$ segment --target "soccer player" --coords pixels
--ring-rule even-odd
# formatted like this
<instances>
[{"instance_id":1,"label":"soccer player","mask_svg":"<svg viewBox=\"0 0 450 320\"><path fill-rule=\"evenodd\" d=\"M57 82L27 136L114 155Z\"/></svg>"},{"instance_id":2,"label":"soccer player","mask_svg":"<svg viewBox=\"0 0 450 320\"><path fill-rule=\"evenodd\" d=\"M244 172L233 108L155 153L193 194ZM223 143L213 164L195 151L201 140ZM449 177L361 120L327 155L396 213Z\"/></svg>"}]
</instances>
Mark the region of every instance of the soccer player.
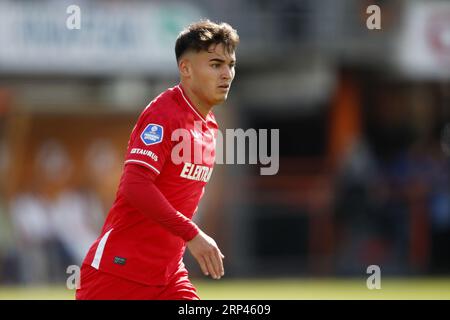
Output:
<instances>
[{"instance_id":1,"label":"soccer player","mask_svg":"<svg viewBox=\"0 0 450 320\"><path fill-rule=\"evenodd\" d=\"M197 209L205 187L212 174L215 154L215 143L218 127L211 109L226 100L235 72L235 49L240 40L236 30L226 23L216 24L206 19L192 24L180 33L176 41L175 50L180 77L180 83L160 94L144 109L131 133L123 171L115 201L105 221L101 234L88 251L81 269L80 287L76 292L76 299L137 299L192 300L199 299L195 287L191 284L182 258L187 247L200 266L203 274L219 280L224 274L223 256L215 241L207 235L191 220Z\"/></svg>"}]
</instances>

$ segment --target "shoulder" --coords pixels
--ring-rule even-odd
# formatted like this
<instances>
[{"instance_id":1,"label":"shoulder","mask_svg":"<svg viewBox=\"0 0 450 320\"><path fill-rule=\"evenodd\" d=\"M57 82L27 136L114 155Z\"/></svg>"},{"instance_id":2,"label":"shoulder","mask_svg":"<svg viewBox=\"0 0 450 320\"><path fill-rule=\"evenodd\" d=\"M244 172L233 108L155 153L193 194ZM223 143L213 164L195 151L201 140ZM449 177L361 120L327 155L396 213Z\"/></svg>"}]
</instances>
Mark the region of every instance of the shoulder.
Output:
<instances>
[{"instance_id":1,"label":"shoulder","mask_svg":"<svg viewBox=\"0 0 450 320\"><path fill-rule=\"evenodd\" d=\"M176 88L170 88L163 92L150 102L143 111L141 117L141 121L148 123L158 121L163 125L171 127L177 125L181 120L183 116L183 110L180 105L177 95Z\"/></svg>"},{"instance_id":2,"label":"shoulder","mask_svg":"<svg viewBox=\"0 0 450 320\"><path fill-rule=\"evenodd\" d=\"M175 98L175 93L173 89L174 88L170 88L160 94L155 98L147 105L143 111L143 115L150 114L155 114L163 116L169 116L173 115L175 111L179 108L177 102Z\"/></svg>"}]
</instances>

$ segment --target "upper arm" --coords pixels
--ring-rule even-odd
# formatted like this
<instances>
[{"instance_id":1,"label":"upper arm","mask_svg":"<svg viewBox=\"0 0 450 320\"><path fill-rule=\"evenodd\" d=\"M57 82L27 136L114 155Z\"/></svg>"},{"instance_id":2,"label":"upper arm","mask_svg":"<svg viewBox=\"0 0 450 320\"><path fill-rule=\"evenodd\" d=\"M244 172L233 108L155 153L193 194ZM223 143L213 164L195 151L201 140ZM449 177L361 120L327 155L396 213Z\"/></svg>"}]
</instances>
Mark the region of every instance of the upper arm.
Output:
<instances>
[{"instance_id":1,"label":"upper arm","mask_svg":"<svg viewBox=\"0 0 450 320\"><path fill-rule=\"evenodd\" d=\"M171 134L173 125L172 124L172 119L166 116L158 114L157 112L149 112L149 114L142 118L135 127L130 139L125 160L125 164L129 164L131 163L145 167L151 170L156 174L159 175L166 161L170 159L172 147Z\"/></svg>"}]
</instances>

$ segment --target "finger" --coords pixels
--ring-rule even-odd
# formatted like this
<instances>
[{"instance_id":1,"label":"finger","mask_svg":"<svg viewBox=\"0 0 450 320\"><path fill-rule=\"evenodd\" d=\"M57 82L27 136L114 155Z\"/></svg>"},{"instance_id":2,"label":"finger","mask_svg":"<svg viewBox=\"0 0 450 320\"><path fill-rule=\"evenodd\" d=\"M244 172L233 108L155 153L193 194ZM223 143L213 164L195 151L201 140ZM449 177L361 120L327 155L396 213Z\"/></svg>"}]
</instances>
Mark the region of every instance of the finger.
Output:
<instances>
[{"instance_id":1,"label":"finger","mask_svg":"<svg viewBox=\"0 0 450 320\"><path fill-rule=\"evenodd\" d=\"M215 279L217 278L216 269L215 271L214 265L210 257L209 256L205 256L204 258L208 269L212 277Z\"/></svg>"},{"instance_id":2,"label":"finger","mask_svg":"<svg viewBox=\"0 0 450 320\"><path fill-rule=\"evenodd\" d=\"M221 253L219 249L216 252L216 260L218 265L218 269L219 275L220 277L224 275L224 270L222 258L223 255Z\"/></svg>"},{"instance_id":3,"label":"finger","mask_svg":"<svg viewBox=\"0 0 450 320\"><path fill-rule=\"evenodd\" d=\"M222 259L226 258L225 257L219 248L217 246L217 250L221 258Z\"/></svg>"},{"instance_id":4,"label":"finger","mask_svg":"<svg viewBox=\"0 0 450 320\"><path fill-rule=\"evenodd\" d=\"M219 254L219 252L216 248L213 253L211 257L216 274L219 280L222 275L223 266L222 264L222 260Z\"/></svg>"},{"instance_id":5,"label":"finger","mask_svg":"<svg viewBox=\"0 0 450 320\"><path fill-rule=\"evenodd\" d=\"M198 262L203 273L204 274L207 276L209 275L208 269L205 261L203 258L204 257L201 257L197 259L197 263Z\"/></svg>"}]
</instances>

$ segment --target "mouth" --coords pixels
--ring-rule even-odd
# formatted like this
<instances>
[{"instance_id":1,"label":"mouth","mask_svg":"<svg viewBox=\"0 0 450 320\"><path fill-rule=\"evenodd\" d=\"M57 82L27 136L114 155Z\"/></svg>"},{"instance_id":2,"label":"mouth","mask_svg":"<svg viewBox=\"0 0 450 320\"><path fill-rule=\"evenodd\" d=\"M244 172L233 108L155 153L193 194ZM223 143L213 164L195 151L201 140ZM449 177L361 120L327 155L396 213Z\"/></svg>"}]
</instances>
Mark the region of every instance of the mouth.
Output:
<instances>
[{"instance_id":1,"label":"mouth","mask_svg":"<svg viewBox=\"0 0 450 320\"><path fill-rule=\"evenodd\" d=\"M224 90L228 90L230 88L230 84L222 84L224 85L220 85L219 88Z\"/></svg>"}]
</instances>

